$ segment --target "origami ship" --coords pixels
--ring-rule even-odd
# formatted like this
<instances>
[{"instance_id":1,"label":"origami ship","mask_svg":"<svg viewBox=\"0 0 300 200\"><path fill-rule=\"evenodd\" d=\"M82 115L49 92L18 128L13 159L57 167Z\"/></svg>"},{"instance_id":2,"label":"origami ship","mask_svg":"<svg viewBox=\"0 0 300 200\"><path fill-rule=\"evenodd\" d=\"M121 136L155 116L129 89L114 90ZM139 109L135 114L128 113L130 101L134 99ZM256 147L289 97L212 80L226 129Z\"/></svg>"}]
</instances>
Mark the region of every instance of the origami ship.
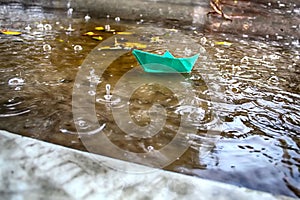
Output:
<instances>
[{"instance_id":1,"label":"origami ship","mask_svg":"<svg viewBox=\"0 0 300 200\"><path fill-rule=\"evenodd\" d=\"M172 55L169 51L167 51L162 55L155 54L135 49L132 52L135 57L140 64L144 71L150 73L190 73L197 60L199 56L199 54L197 54L191 57L181 58L177 58Z\"/></svg>"}]
</instances>

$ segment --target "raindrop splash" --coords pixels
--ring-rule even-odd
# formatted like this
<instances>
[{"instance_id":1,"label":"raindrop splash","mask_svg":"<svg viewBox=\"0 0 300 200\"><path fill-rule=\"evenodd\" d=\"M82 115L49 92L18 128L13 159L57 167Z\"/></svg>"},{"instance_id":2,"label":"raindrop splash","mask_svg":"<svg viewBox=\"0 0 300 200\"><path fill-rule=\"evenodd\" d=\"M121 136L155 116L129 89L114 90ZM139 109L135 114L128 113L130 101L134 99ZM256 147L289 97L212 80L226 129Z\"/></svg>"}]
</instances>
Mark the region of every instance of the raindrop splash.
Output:
<instances>
[{"instance_id":1,"label":"raindrop splash","mask_svg":"<svg viewBox=\"0 0 300 200\"><path fill-rule=\"evenodd\" d=\"M48 52L49 52L53 49L52 48L49 44L44 44L43 47L43 51Z\"/></svg>"},{"instance_id":2,"label":"raindrop splash","mask_svg":"<svg viewBox=\"0 0 300 200\"><path fill-rule=\"evenodd\" d=\"M43 28L44 28L44 30L48 31L52 30L52 26L49 24L45 24Z\"/></svg>"},{"instance_id":3,"label":"raindrop splash","mask_svg":"<svg viewBox=\"0 0 300 200\"><path fill-rule=\"evenodd\" d=\"M67 12L67 14L68 18L72 18L73 12L73 8L69 8Z\"/></svg>"},{"instance_id":4,"label":"raindrop splash","mask_svg":"<svg viewBox=\"0 0 300 200\"><path fill-rule=\"evenodd\" d=\"M75 45L74 48L75 53L76 53L83 50L83 47L80 45Z\"/></svg>"},{"instance_id":5,"label":"raindrop splash","mask_svg":"<svg viewBox=\"0 0 300 200\"><path fill-rule=\"evenodd\" d=\"M104 95L104 97L106 101L110 101L112 97L111 93L110 92L111 87L110 84L106 84L106 95Z\"/></svg>"},{"instance_id":6,"label":"raindrop splash","mask_svg":"<svg viewBox=\"0 0 300 200\"><path fill-rule=\"evenodd\" d=\"M84 17L86 23L87 22L91 19L91 18L88 14Z\"/></svg>"},{"instance_id":7,"label":"raindrop splash","mask_svg":"<svg viewBox=\"0 0 300 200\"><path fill-rule=\"evenodd\" d=\"M16 78L12 78L8 81L8 85L11 86L20 86L24 85L25 82L24 79L15 77Z\"/></svg>"}]
</instances>

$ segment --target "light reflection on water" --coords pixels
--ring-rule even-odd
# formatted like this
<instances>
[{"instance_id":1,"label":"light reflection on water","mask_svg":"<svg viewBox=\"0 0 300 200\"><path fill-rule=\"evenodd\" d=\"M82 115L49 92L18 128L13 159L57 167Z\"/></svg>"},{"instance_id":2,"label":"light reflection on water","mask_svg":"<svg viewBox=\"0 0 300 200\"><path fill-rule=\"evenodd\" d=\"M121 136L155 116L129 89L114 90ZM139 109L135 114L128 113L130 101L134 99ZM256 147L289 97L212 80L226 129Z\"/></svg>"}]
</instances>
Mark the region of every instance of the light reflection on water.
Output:
<instances>
[{"instance_id":1,"label":"light reflection on water","mask_svg":"<svg viewBox=\"0 0 300 200\"><path fill-rule=\"evenodd\" d=\"M159 136L142 141L121 132L108 113L110 106L122 107L119 96L111 97L114 104L108 105L104 98L106 84L115 82L136 63L132 55L126 54L112 64L101 79L95 76L90 77L99 84L98 93L94 94L96 99L97 115L102 129L109 126L112 131L108 136L114 143L122 148L136 152L142 152L161 148L169 142L177 131L179 121L178 114L189 113L189 118L199 130L197 134L189 136L193 139L191 147L181 158L165 169L275 193L293 196L298 195L300 156L299 148L300 116L299 43L288 43L288 49L284 42L277 41L253 40L230 34L208 33L204 35L201 31L186 31L185 33L202 45L201 51L206 52L209 58L201 58L191 74L186 76L187 83L192 84L197 97L194 101L195 105L187 106L179 106L177 101L170 92L163 87L155 85L146 85L135 92L131 104L131 113L137 124L147 124L149 117L145 111L157 100L167 107L167 113L170 118ZM75 123L85 129L90 129L90 122L82 119L73 120L71 109L72 91L75 77L86 55L100 43L80 34L105 24L106 20L89 19L89 23L85 22L83 16L76 18L76 13L72 13L73 17L72 27L75 31L66 33L65 29L69 26L70 19L62 19L60 13L45 12L41 7L29 7L26 11L31 18L22 18L24 7L19 4L9 6L0 6L2 26L22 30L30 24L31 30L18 37L0 35L0 60L2 64L0 71L0 128L32 137L78 149L85 150L76 133ZM207 130L214 126L216 119L209 112L216 108L219 116L224 120L222 132L218 132L219 140L215 143L206 143L212 136L207 134ZM145 29L157 29L157 36L164 37L164 29L151 25L145 25ZM136 26L122 20L117 22L122 30ZM40 23L51 25L52 29L42 30L36 26ZM206 146L212 149L209 154L201 155ZM209 82L209 90L203 78L203 74ZM221 41L226 41L232 45L222 45ZM162 51L162 47L158 45L156 52Z\"/></svg>"}]
</instances>

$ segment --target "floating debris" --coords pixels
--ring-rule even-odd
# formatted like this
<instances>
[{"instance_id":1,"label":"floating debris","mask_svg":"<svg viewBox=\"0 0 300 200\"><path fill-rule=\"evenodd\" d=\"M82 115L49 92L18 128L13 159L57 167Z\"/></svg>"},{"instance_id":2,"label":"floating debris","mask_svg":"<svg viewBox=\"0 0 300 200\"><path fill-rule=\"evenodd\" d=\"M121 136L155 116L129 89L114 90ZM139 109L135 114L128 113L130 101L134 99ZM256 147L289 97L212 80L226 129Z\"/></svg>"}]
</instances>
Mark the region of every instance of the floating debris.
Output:
<instances>
[{"instance_id":1,"label":"floating debris","mask_svg":"<svg viewBox=\"0 0 300 200\"><path fill-rule=\"evenodd\" d=\"M88 32L87 32L82 35L85 36L99 36L101 35L94 32L90 32L92 31Z\"/></svg>"},{"instance_id":2,"label":"floating debris","mask_svg":"<svg viewBox=\"0 0 300 200\"><path fill-rule=\"evenodd\" d=\"M219 42L215 42L216 45L218 45L231 46L232 44L232 43L225 41L221 41Z\"/></svg>"},{"instance_id":3,"label":"floating debris","mask_svg":"<svg viewBox=\"0 0 300 200\"><path fill-rule=\"evenodd\" d=\"M104 40L103 39L103 37L99 36L95 37L92 37L92 39L100 41Z\"/></svg>"},{"instance_id":4,"label":"floating debris","mask_svg":"<svg viewBox=\"0 0 300 200\"><path fill-rule=\"evenodd\" d=\"M124 43L125 48L126 47L135 48L142 49L147 48L147 45L139 43L128 42Z\"/></svg>"},{"instance_id":5,"label":"floating debris","mask_svg":"<svg viewBox=\"0 0 300 200\"><path fill-rule=\"evenodd\" d=\"M116 22L120 22L120 17L116 17L115 20Z\"/></svg>"},{"instance_id":6,"label":"floating debris","mask_svg":"<svg viewBox=\"0 0 300 200\"><path fill-rule=\"evenodd\" d=\"M95 30L102 31L106 30L105 29L105 28L101 26L102 27L95 27Z\"/></svg>"},{"instance_id":7,"label":"floating debris","mask_svg":"<svg viewBox=\"0 0 300 200\"><path fill-rule=\"evenodd\" d=\"M7 35L12 35L17 36L22 34L22 32L14 31L5 30L1 30L0 33Z\"/></svg>"},{"instance_id":8,"label":"floating debris","mask_svg":"<svg viewBox=\"0 0 300 200\"><path fill-rule=\"evenodd\" d=\"M118 35L132 35L134 33L130 32L117 32Z\"/></svg>"},{"instance_id":9,"label":"floating debris","mask_svg":"<svg viewBox=\"0 0 300 200\"><path fill-rule=\"evenodd\" d=\"M164 41L161 39L157 36L158 37L151 37L150 42L153 43L160 43Z\"/></svg>"}]
</instances>

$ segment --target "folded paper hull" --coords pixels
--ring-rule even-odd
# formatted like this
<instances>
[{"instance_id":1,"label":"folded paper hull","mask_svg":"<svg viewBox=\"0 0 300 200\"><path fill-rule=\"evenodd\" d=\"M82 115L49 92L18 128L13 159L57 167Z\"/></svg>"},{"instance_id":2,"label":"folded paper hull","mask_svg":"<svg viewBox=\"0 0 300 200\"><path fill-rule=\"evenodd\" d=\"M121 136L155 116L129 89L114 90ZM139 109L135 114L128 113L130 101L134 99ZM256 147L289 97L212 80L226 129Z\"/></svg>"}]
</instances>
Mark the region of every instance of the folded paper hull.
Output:
<instances>
[{"instance_id":1,"label":"folded paper hull","mask_svg":"<svg viewBox=\"0 0 300 200\"><path fill-rule=\"evenodd\" d=\"M162 55L154 54L134 49L132 53L140 64L144 70L145 72L154 73L190 73L197 60L199 56L199 54L197 54L191 57L183 58L176 58L168 51L166 51L166 53Z\"/></svg>"}]
</instances>

